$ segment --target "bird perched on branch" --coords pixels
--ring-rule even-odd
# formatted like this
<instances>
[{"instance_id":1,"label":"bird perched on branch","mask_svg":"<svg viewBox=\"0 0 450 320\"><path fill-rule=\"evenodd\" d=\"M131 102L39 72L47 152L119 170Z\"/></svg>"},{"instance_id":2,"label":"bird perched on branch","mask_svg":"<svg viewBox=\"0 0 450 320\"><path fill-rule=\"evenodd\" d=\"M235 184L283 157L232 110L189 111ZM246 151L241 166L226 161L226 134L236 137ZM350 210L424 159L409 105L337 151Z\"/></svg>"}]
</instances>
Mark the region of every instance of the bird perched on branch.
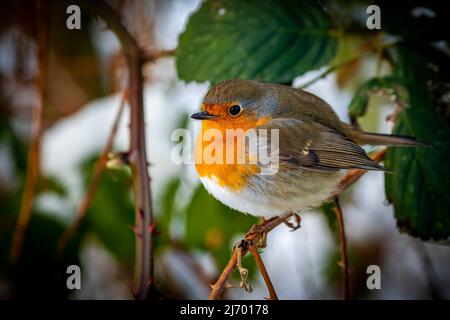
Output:
<instances>
[{"instance_id":1,"label":"bird perched on branch","mask_svg":"<svg viewBox=\"0 0 450 320\"><path fill-rule=\"evenodd\" d=\"M201 112L191 115L193 119L202 120L202 131L196 142L196 168L204 186L213 196L226 205L239 211L266 218L315 207L331 197L338 191L338 182L347 169L385 170L381 165L369 158L360 145L419 146L424 145L409 137L363 132L341 121L327 102L313 94L287 86L246 80L228 80L219 83L211 88L204 98ZM266 172L267 163L260 160L252 161L251 148L244 148L243 162L238 160L239 154L237 139L248 136L251 128L257 132L266 129L268 138L264 145L265 149L269 150L268 158L276 154L276 170ZM272 147L273 135L278 140ZM239 132L229 138L229 132ZM215 134L207 134L210 130Z\"/></svg>"}]
</instances>

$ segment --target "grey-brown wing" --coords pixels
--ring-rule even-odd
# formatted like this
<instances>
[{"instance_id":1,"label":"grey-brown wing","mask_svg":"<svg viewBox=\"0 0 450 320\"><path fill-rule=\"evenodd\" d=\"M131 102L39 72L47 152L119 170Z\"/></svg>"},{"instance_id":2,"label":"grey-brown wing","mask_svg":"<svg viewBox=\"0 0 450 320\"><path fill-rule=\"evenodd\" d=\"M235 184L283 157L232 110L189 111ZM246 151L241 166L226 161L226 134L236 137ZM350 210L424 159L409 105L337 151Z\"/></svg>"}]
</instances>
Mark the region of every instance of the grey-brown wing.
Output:
<instances>
[{"instance_id":1,"label":"grey-brown wing","mask_svg":"<svg viewBox=\"0 0 450 320\"><path fill-rule=\"evenodd\" d=\"M260 128L273 129L278 129L279 139L279 149L280 165L284 165L288 167L299 166L307 170L311 170L325 172L333 172L342 169L386 170L381 165L369 158L363 149L357 144L340 133L330 128L315 122L281 118L276 118Z\"/></svg>"}]
</instances>

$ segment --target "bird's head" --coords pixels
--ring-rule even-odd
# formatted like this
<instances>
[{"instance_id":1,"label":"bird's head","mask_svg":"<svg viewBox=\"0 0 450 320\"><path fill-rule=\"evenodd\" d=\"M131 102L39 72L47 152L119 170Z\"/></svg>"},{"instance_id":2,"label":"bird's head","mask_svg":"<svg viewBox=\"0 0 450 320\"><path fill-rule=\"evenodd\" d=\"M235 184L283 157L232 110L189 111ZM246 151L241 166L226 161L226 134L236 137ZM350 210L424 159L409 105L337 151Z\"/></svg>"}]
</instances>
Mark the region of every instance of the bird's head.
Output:
<instances>
[{"instance_id":1,"label":"bird's head","mask_svg":"<svg viewBox=\"0 0 450 320\"><path fill-rule=\"evenodd\" d=\"M192 115L191 118L205 121L207 126L212 128L233 129L245 129L253 128L266 122L270 119L273 113L273 109L276 105L274 99L265 89L264 84L258 82L246 80L227 80L219 83L211 88L206 95L202 104L202 111Z\"/></svg>"}]
</instances>

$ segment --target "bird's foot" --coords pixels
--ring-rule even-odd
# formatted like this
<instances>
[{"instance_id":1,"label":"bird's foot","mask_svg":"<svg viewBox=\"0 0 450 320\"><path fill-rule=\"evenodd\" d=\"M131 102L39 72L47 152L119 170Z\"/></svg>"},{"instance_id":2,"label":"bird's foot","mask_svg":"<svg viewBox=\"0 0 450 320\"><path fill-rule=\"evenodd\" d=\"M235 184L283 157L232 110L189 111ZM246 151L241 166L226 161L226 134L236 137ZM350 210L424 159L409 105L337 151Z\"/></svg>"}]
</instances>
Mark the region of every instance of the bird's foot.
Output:
<instances>
[{"instance_id":1,"label":"bird's foot","mask_svg":"<svg viewBox=\"0 0 450 320\"><path fill-rule=\"evenodd\" d=\"M245 239L251 236L256 234L260 235L260 239L258 242L257 247L260 248L265 248L267 245L267 232L265 226L268 223L273 220L277 219L279 217L272 217L274 218L266 219L262 218L261 222L258 224L254 224L250 229L245 235Z\"/></svg>"},{"instance_id":2,"label":"bird's foot","mask_svg":"<svg viewBox=\"0 0 450 320\"><path fill-rule=\"evenodd\" d=\"M290 213L286 218L284 222L284 224L288 226L291 230L290 230L291 232L296 230L300 228L301 226L301 218L299 214L297 213ZM291 222L288 220L292 217L296 218L295 219L295 222Z\"/></svg>"}]
</instances>

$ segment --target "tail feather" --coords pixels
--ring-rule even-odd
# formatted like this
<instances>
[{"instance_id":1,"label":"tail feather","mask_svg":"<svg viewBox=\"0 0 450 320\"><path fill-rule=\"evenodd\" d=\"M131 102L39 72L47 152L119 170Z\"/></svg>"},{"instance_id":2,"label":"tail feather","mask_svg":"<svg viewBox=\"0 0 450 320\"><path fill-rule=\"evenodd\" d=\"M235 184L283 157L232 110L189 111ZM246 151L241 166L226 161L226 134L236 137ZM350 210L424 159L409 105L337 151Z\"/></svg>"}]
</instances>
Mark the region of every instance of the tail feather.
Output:
<instances>
[{"instance_id":1,"label":"tail feather","mask_svg":"<svg viewBox=\"0 0 450 320\"><path fill-rule=\"evenodd\" d=\"M359 144L381 145L392 146L404 146L425 147L430 145L417 141L417 139L413 137L407 136L395 135L375 133L363 132L359 132L354 136Z\"/></svg>"}]
</instances>

